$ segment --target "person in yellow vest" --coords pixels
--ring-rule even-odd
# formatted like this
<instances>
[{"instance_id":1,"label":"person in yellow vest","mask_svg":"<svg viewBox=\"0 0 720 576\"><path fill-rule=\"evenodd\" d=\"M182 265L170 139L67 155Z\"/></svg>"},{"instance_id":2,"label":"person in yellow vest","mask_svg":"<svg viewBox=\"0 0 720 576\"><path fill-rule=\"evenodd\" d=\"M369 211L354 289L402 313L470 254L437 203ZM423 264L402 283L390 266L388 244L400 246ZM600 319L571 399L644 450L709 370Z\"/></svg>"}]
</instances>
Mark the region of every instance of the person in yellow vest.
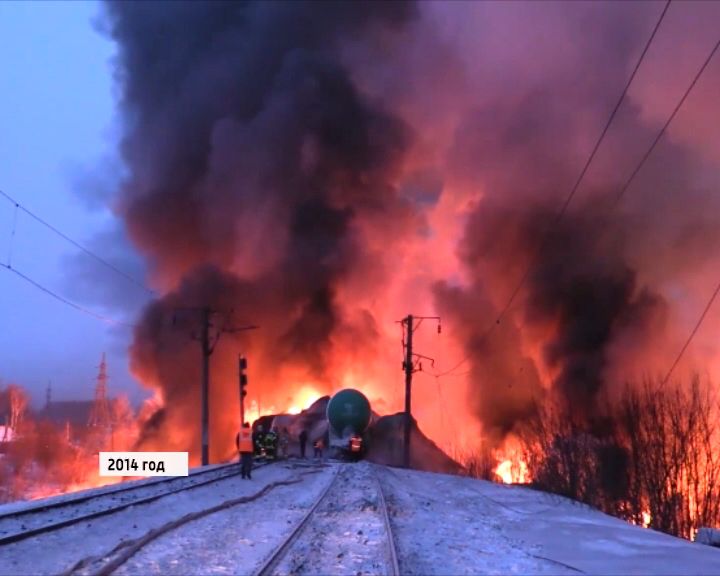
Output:
<instances>
[{"instance_id":1,"label":"person in yellow vest","mask_svg":"<svg viewBox=\"0 0 720 576\"><path fill-rule=\"evenodd\" d=\"M239 454L240 452L241 474L242 479L251 479L251 474L253 462L253 452L254 450L252 438L252 432L248 423L244 423L236 438L236 443Z\"/></svg>"}]
</instances>

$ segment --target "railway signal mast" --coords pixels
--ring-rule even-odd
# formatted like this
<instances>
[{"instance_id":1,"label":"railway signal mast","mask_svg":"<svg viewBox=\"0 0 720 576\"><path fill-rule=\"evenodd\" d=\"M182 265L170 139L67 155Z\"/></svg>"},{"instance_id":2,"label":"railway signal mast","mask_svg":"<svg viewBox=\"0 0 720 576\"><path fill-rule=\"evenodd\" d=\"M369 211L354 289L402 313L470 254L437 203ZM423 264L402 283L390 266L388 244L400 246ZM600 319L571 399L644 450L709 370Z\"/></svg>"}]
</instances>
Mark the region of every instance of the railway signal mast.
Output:
<instances>
[{"instance_id":1,"label":"railway signal mast","mask_svg":"<svg viewBox=\"0 0 720 576\"><path fill-rule=\"evenodd\" d=\"M240 407L240 427L242 428L245 423L245 409L244 404L247 393L247 389L248 379L246 371L247 369L247 359L241 355L239 357L239 385Z\"/></svg>"},{"instance_id":2,"label":"railway signal mast","mask_svg":"<svg viewBox=\"0 0 720 576\"><path fill-rule=\"evenodd\" d=\"M403 464L405 468L410 468L411 422L411 408L412 376L414 372L422 369L422 365L418 363L423 359L429 360L434 366L434 359L413 352L413 334L419 327L424 320L438 320L437 330L439 335L441 332L441 321L440 317L415 316L411 314L399 321L403 330L403 346L405 354L403 362L403 369L405 373L405 395L403 455Z\"/></svg>"},{"instance_id":3,"label":"railway signal mast","mask_svg":"<svg viewBox=\"0 0 720 576\"><path fill-rule=\"evenodd\" d=\"M176 323L177 312L184 311L199 312L201 317L201 332L199 336L193 333L193 339L200 341L202 354L201 414L201 435L202 466L209 465L209 383L210 377L209 360L220 338L223 333L235 333L247 330L258 329L256 325L249 325L237 327L226 327L224 317L221 325L216 327L211 321L214 316L225 316L222 311L215 310L208 306L200 308L182 308L176 309L176 313L173 317L173 324ZM211 336L211 328L215 328L215 334Z\"/></svg>"}]
</instances>

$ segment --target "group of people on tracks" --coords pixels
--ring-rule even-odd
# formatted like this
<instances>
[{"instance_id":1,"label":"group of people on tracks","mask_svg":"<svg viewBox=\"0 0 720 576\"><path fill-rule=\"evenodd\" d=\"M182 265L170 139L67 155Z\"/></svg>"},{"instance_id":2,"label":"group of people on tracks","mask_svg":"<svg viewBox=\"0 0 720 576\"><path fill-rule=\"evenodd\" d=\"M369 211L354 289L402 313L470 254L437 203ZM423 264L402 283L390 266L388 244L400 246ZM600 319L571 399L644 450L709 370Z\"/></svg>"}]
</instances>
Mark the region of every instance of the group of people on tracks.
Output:
<instances>
[{"instance_id":1,"label":"group of people on tracks","mask_svg":"<svg viewBox=\"0 0 720 576\"><path fill-rule=\"evenodd\" d=\"M289 454L290 435L286 427L279 432L273 427L268 432L264 432L263 425L258 425L256 431L252 431L249 423L245 422L236 437L236 446L240 456L241 474L242 479L251 479L252 469L254 460L274 460L280 458L287 458ZM306 458L306 448L309 437L307 430L303 429L298 436L298 440L300 451L300 458ZM325 439L321 437L313 441L314 457L322 459L325 446Z\"/></svg>"}]
</instances>

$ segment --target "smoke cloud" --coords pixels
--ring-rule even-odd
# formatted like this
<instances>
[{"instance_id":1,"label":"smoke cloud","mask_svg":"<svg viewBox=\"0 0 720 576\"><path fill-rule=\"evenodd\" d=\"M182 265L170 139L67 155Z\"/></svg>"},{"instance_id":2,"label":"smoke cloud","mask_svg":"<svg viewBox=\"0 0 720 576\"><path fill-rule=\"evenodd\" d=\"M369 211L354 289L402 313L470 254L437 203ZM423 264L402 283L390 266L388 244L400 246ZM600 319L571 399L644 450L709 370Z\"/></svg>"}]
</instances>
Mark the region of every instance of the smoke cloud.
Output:
<instances>
[{"instance_id":1,"label":"smoke cloud","mask_svg":"<svg viewBox=\"0 0 720 576\"><path fill-rule=\"evenodd\" d=\"M211 360L214 437L229 447L237 424L236 356L241 351L250 357L252 396L261 404L285 410L304 389L326 394L343 385L363 388L377 407L390 411L401 407L399 319L407 314L444 316L442 340L418 329L417 351L436 358L438 373L468 357L459 369L436 380L445 395L419 382L414 392L415 417L439 443L472 441L478 428L496 444L526 418L539 397L551 397L581 419L591 419L598 398L629 377L665 369L706 291L711 265L708 248L718 247L719 196L708 186L717 176L717 144L704 129L695 140L689 127L699 116L688 100L688 113L667 136L616 210L611 202L660 127L685 84L685 73L696 69L714 37L711 7L691 6L708 17L690 21L674 5L598 157L565 218L548 233L660 12L656 4L509 4L276 2L163 4L107 3L107 29L118 44L117 74L126 131L121 150L130 172L117 198L130 237L146 259L156 288L164 295L146 308L132 346L132 368L144 384L156 390L165 407L146 426L146 443L170 439L179 447L196 450L200 361L197 318L179 309L207 306L217 310L213 330L249 322L262 326L256 332L222 335ZM493 324L531 262L525 286L499 324ZM718 82L698 86L697 106L709 110L707 94ZM715 367L716 347L697 354L693 359ZM667 56L681 37L686 48L681 56ZM683 31L693 22L692 42Z\"/></svg>"}]
</instances>

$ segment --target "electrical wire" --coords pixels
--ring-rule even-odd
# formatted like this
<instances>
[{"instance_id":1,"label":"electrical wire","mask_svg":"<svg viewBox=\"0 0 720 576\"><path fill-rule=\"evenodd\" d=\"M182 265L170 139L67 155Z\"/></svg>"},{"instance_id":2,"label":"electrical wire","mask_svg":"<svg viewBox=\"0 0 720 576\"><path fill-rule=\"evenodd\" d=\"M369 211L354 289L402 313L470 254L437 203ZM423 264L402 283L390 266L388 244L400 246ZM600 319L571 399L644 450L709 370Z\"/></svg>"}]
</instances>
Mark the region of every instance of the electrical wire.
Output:
<instances>
[{"instance_id":1,"label":"electrical wire","mask_svg":"<svg viewBox=\"0 0 720 576\"><path fill-rule=\"evenodd\" d=\"M686 341L674 361L665 377L661 383L661 387L664 387L669 380L673 372L683 356L685 352L694 338L706 317L720 291L720 283L718 283L711 297Z\"/></svg>"},{"instance_id":2,"label":"electrical wire","mask_svg":"<svg viewBox=\"0 0 720 576\"><path fill-rule=\"evenodd\" d=\"M554 230L565 215L602 143L625 97L647 53L668 10L672 0L668 0L664 7L654 28L628 80L588 158L577 180L551 224L545 228L542 239L532 257L520 281L516 287L507 303L496 320L496 325L500 322L511 306L516 297L524 285L538 258L543 253Z\"/></svg>"},{"instance_id":3,"label":"electrical wire","mask_svg":"<svg viewBox=\"0 0 720 576\"><path fill-rule=\"evenodd\" d=\"M71 307L76 310L109 324L118 326L131 327L135 327L135 325L113 319L109 317L99 314L81 306L63 297L29 277L10 265L4 263L0 263L1 267L15 274L25 281L64 304Z\"/></svg>"},{"instance_id":4,"label":"electrical wire","mask_svg":"<svg viewBox=\"0 0 720 576\"><path fill-rule=\"evenodd\" d=\"M619 203L630 184L659 141L669 125L696 84L720 46L720 39L719 39L695 76L692 82L675 108L672 114L656 138L647 154L643 158L640 164L628 180L615 201L615 206ZM687 339L672 364L666 375L661 382L661 387L665 386L696 335L705 319L720 291L720 283L718 283L712 295Z\"/></svg>"},{"instance_id":5,"label":"electrical wire","mask_svg":"<svg viewBox=\"0 0 720 576\"><path fill-rule=\"evenodd\" d=\"M636 168L630 176L620 191L613 204L613 209L617 206L624 196L625 193L633 181L635 177L640 171L674 119L676 115L695 86L720 46L720 39L719 39L696 74L693 80L675 107L671 115L667 120Z\"/></svg>"},{"instance_id":6,"label":"electrical wire","mask_svg":"<svg viewBox=\"0 0 720 576\"><path fill-rule=\"evenodd\" d=\"M613 210L617 206L632 183L666 132L668 128L685 102L720 47L720 38L713 47L696 74L688 87L648 149L621 189L613 204ZM720 291L720 282L716 288L687 339L673 362L668 372L661 382L661 386L665 386L700 328ZM509 303L498 318L497 324L509 307L519 290L515 290ZM453 368L437 376L443 376L452 372L468 360L470 355ZM490 336L491 329L484 337ZM523 279L523 283L527 276L527 272Z\"/></svg>"},{"instance_id":7,"label":"electrical wire","mask_svg":"<svg viewBox=\"0 0 720 576\"><path fill-rule=\"evenodd\" d=\"M536 249L531 256L530 261L518 283L494 322L482 335L481 340L485 340L491 335L507 313L526 282L538 259L546 248L552 233L565 215L604 139L643 61L666 15L672 0L668 0L665 5L646 43L620 96L615 105L575 183L560 209L551 223L543 232L543 236ZM454 372L472 358L472 354L469 354L450 368L436 375L438 377L444 377ZM641 159L641 165L646 160L649 154ZM706 66L706 63L697 76L701 75ZM685 95L677 109L682 105L686 97ZM698 82L696 77L691 86ZM668 122L661 132L665 132ZM650 147L652 151L657 142ZM671 117L675 117L676 110Z\"/></svg>"},{"instance_id":8,"label":"electrical wire","mask_svg":"<svg viewBox=\"0 0 720 576\"><path fill-rule=\"evenodd\" d=\"M16 203L13 210L13 215L12 228L10 238L8 253L8 264L12 265L13 250L14 246L14 242L16 234L18 214L18 209L19 207Z\"/></svg>"},{"instance_id":9,"label":"electrical wire","mask_svg":"<svg viewBox=\"0 0 720 576\"><path fill-rule=\"evenodd\" d=\"M132 276L121 270L106 260L67 235L18 202L0 188L0 195L4 197L10 202L15 205L16 210L20 209L32 218L83 252L135 285L150 295L157 296L156 292L148 288L141 282Z\"/></svg>"}]
</instances>

